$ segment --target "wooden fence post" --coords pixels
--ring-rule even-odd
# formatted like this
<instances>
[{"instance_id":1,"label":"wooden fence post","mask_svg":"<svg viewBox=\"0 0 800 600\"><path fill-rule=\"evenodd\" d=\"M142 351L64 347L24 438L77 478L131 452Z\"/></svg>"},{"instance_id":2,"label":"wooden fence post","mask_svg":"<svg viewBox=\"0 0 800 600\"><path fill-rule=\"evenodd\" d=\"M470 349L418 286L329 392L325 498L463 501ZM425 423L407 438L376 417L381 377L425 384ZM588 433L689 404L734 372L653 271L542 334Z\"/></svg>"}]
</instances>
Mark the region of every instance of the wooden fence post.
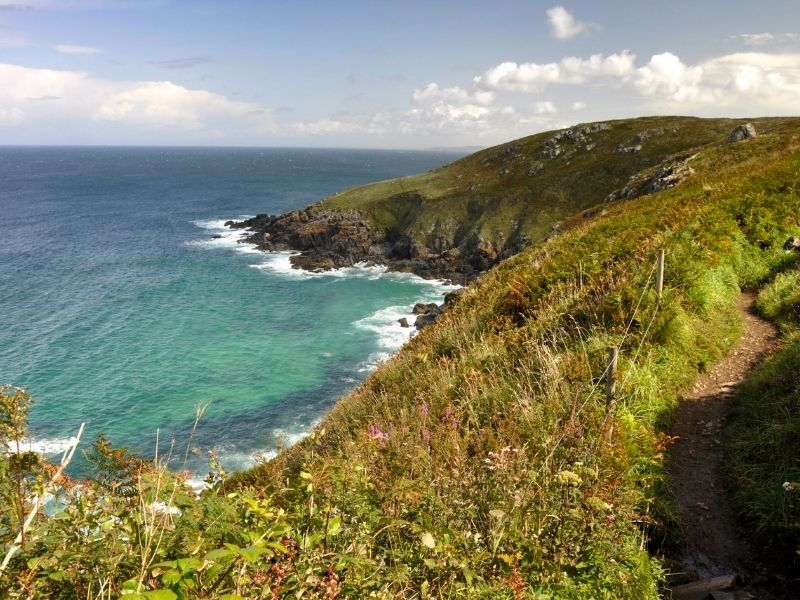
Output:
<instances>
[{"instance_id":1,"label":"wooden fence post","mask_svg":"<svg viewBox=\"0 0 800 600\"><path fill-rule=\"evenodd\" d=\"M664 271L665 265L665 251L663 248L659 250L657 268L657 298L659 303L662 301L663 293Z\"/></svg>"},{"instance_id":2,"label":"wooden fence post","mask_svg":"<svg viewBox=\"0 0 800 600\"><path fill-rule=\"evenodd\" d=\"M613 346L608 348L608 361L606 375L606 390L607 404L611 405L614 401L616 386L616 381L618 358L619 351L618 347Z\"/></svg>"}]
</instances>

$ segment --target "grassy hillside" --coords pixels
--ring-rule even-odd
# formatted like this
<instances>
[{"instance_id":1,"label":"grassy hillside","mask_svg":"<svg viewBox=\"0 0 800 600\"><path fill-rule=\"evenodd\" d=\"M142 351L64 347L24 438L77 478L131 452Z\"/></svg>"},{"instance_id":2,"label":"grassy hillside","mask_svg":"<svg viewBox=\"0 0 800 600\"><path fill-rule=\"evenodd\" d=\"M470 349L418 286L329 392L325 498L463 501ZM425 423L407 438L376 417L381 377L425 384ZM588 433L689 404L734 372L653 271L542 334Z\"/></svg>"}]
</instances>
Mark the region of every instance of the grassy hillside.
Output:
<instances>
[{"instance_id":1,"label":"grassy hillside","mask_svg":"<svg viewBox=\"0 0 800 600\"><path fill-rule=\"evenodd\" d=\"M720 120L692 161L694 172L679 187L584 213L562 233L500 264L470 286L456 303L332 410L314 435L260 467L229 478L216 474L212 491L195 502L164 469L151 468L100 446L94 454L102 476L53 520L42 517L24 550L10 563L11 579L0 579L0 596L25 597L11 581L56 598L134 592L133 598L276 598L657 598L663 573L651 551L672 534L668 485L662 468L670 447L662 428L681 390L732 346L741 328L735 307L740 288L769 281L796 259L782 247L788 237L800 234L800 119L756 121L761 137L735 144L721 144L733 124ZM608 405L604 392L605 356L610 345L621 348L616 401ZM0 458L0 508L14 507L14 460ZM661 120L611 123L607 149ZM655 257L661 247L667 251L666 290L660 304L653 289ZM0 541L9 542L24 510L7 510L0 525ZM501 150L494 149L456 163L463 177ZM414 181L441 190L441 202L453 202L434 172ZM365 189L329 200L374 205ZM586 173L570 170L564 161L564 185L582 186ZM180 515L151 509L155 499L180 509ZM604 181L623 176L598 167L591 176ZM4 425L0 438L18 435ZM634 162L643 158L642 152L625 155ZM696 121L684 120L679 133Z\"/></svg>"},{"instance_id":2,"label":"grassy hillside","mask_svg":"<svg viewBox=\"0 0 800 600\"><path fill-rule=\"evenodd\" d=\"M559 132L548 132L527 137L478 152L432 172L354 187L321 202L322 207L346 210L358 209L395 238L403 234L410 235L423 245L435 245L437 237L445 238L457 247L467 238L476 236L493 244L499 251L543 239L559 221L569 215L602 202L609 193L624 186L631 175L658 164L671 155L722 141L740 121L681 117L649 117L601 123L576 126L566 131L572 133L552 143ZM753 122L760 133L779 128L778 122L762 119ZM638 147L636 152L620 151ZM554 156L556 146L561 153Z\"/></svg>"},{"instance_id":3,"label":"grassy hillside","mask_svg":"<svg viewBox=\"0 0 800 600\"><path fill-rule=\"evenodd\" d=\"M609 207L604 215L506 261L468 289L462 300L434 327L420 334L352 395L341 400L322 425L325 436L297 446L272 463L237 478L240 485L280 491L279 482L292 481L301 469L313 482L317 499L371 532L370 555L383 576L400 582L385 588L400 592L428 585L439 594L473 594L471 585L510 597L516 588L564 597L656 597L660 571L645 550L648 533L656 539L668 535L669 507L662 466L669 444L660 432L680 390L724 353L740 332L734 304L741 286L755 286L794 258L782 248L787 236L800 232L800 161L797 120L774 121L777 132L735 145L715 144L701 151L692 164L697 172L678 188ZM621 346L619 402L606 407L601 385L607 346ZM654 256L661 246L668 251L667 291L662 306L657 306L652 285ZM436 544L429 550L420 545L420 531L431 532ZM283 502L298 502L298 497L288 492Z\"/></svg>"},{"instance_id":4,"label":"grassy hillside","mask_svg":"<svg viewBox=\"0 0 800 600\"><path fill-rule=\"evenodd\" d=\"M762 315L778 324L784 336L784 346L760 368L740 387L734 399L734 409L728 434L730 474L739 511L758 546L769 552L772 560L797 572L800 568L800 376L800 269L795 259L759 293L757 307Z\"/></svg>"}]
</instances>

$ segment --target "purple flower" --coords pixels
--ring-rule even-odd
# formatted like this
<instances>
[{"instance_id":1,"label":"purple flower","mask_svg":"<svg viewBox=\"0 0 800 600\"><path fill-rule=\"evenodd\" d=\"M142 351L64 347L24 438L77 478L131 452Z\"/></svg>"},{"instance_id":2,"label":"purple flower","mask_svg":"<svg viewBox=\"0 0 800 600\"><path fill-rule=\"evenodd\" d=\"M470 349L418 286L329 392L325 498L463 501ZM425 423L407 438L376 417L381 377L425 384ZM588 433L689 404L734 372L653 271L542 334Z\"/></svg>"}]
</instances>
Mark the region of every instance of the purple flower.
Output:
<instances>
[{"instance_id":1,"label":"purple flower","mask_svg":"<svg viewBox=\"0 0 800 600\"><path fill-rule=\"evenodd\" d=\"M444 424L448 424L453 427L456 427L458 423L458 418L454 413L451 407L448 407L445 412L440 418L440 422Z\"/></svg>"},{"instance_id":2,"label":"purple flower","mask_svg":"<svg viewBox=\"0 0 800 600\"><path fill-rule=\"evenodd\" d=\"M423 403L419 408L420 412L423 416L427 416L429 413L429 408L427 403Z\"/></svg>"},{"instance_id":3,"label":"purple flower","mask_svg":"<svg viewBox=\"0 0 800 600\"><path fill-rule=\"evenodd\" d=\"M369 427L367 433L367 438L371 440L376 440L380 442L382 447L389 436L384 432L380 428L377 424L373 423Z\"/></svg>"}]
</instances>

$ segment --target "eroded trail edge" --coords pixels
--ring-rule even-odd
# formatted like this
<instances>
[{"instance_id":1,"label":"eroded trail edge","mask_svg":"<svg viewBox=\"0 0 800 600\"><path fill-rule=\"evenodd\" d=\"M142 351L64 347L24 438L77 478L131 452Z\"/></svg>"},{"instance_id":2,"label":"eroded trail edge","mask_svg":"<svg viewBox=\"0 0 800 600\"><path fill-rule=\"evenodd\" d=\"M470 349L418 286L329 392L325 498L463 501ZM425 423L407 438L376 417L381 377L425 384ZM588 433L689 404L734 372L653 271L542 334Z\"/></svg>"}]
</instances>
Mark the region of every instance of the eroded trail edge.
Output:
<instances>
[{"instance_id":1,"label":"eroded trail edge","mask_svg":"<svg viewBox=\"0 0 800 600\"><path fill-rule=\"evenodd\" d=\"M756 315L753 310L755 294L743 293L737 306L744 322L744 330L738 342L725 358L698 379L693 388L683 396L673 418L669 433L678 438L671 447L669 471L673 481L676 507L683 531L683 546L672 566L676 582L691 580L733 575L745 581L753 580L755 557L738 528L724 472L725 448L723 433L736 386L776 348L779 342L779 332L773 325ZM680 593L681 586L675 586L674 598L687 597Z\"/></svg>"}]
</instances>

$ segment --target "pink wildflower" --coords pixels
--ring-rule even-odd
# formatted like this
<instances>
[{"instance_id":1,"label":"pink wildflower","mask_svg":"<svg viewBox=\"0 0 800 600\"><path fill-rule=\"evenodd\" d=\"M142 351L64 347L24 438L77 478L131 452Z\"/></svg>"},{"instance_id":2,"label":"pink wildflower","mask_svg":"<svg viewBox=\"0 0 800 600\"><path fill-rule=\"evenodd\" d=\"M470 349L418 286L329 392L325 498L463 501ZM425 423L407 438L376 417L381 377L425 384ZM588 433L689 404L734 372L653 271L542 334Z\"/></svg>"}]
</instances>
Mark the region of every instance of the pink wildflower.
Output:
<instances>
[{"instance_id":1,"label":"pink wildflower","mask_svg":"<svg viewBox=\"0 0 800 600\"><path fill-rule=\"evenodd\" d=\"M377 424L373 423L369 426L367 433L367 438L371 440L376 440L383 446L388 438L388 434L381 430Z\"/></svg>"}]
</instances>

